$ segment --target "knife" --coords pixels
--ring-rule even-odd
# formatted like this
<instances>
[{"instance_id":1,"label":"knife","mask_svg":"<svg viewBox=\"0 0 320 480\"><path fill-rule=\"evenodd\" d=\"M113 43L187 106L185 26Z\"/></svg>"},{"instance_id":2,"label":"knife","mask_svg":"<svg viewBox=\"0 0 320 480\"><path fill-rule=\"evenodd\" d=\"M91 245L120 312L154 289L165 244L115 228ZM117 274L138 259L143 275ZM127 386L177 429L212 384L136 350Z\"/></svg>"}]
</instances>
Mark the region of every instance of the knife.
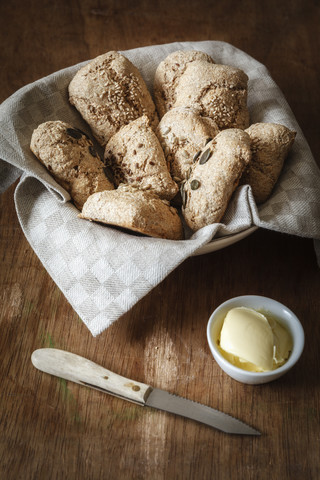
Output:
<instances>
[{"instance_id":1,"label":"knife","mask_svg":"<svg viewBox=\"0 0 320 480\"><path fill-rule=\"evenodd\" d=\"M31 360L34 366L39 370L76 383L107 393L143 406L148 406L185 417L208 425L229 434L260 435L258 431L235 418L222 412L196 402L183 398L146 384L134 381L114 373L91 361L75 354L54 348L45 348L36 350L32 353Z\"/></svg>"}]
</instances>

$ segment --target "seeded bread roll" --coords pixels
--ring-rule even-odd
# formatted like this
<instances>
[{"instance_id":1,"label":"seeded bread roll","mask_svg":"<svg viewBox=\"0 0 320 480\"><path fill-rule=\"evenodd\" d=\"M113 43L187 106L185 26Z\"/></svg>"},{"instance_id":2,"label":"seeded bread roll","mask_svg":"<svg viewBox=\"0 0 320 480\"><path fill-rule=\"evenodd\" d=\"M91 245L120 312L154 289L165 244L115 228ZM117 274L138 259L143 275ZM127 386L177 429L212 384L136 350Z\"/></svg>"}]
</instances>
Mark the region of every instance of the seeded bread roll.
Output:
<instances>
[{"instance_id":1,"label":"seeded bread roll","mask_svg":"<svg viewBox=\"0 0 320 480\"><path fill-rule=\"evenodd\" d=\"M239 182L241 176L251 157L250 138L248 134L242 130L238 129L226 129L218 134L214 139L205 146L193 168L190 177L182 186L182 195L183 203L182 212L188 226L195 231L207 225L219 222L224 214L231 197Z\"/></svg>"},{"instance_id":2,"label":"seeded bread roll","mask_svg":"<svg viewBox=\"0 0 320 480\"><path fill-rule=\"evenodd\" d=\"M241 179L241 184L247 184L251 185L253 195L257 204L265 202L269 197L280 175L285 160L294 142L296 132L290 130L283 125L271 123L258 123L250 126L246 131L249 135L251 139L252 158Z\"/></svg>"},{"instance_id":3,"label":"seeded bread roll","mask_svg":"<svg viewBox=\"0 0 320 480\"><path fill-rule=\"evenodd\" d=\"M149 190L156 194L161 198L169 200L175 196L178 191L178 186L172 179L168 170L163 150L156 135L150 126L147 116L142 116L123 127L111 138L106 147L104 157L106 165L111 168L114 177L114 181L116 185L123 183L140 188L142 190Z\"/></svg>"},{"instance_id":4,"label":"seeded bread roll","mask_svg":"<svg viewBox=\"0 0 320 480\"><path fill-rule=\"evenodd\" d=\"M86 200L92 193L115 188L105 175L103 163L97 154L90 139L81 131L62 121L48 121L38 126L32 135L30 147L32 151L40 161L48 170L54 178L64 189L68 191L76 206L80 210Z\"/></svg>"},{"instance_id":5,"label":"seeded bread roll","mask_svg":"<svg viewBox=\"0 0 320 480\"><path fill-rule=\"evenodd\" d=\"M210 56L203 52L194 50L195 51L179 51L174 52L169 55L159 64L155 73L154 84L154 95L155 101L160 118L169 110L171 109L175 101L175 87L181 76L189 64L195 61L201 61L207 63L214 63L214 60Z\"/></svg>"},{"instance_id":6,"label":"seeded bread roll","mask_svg":"<svg viewBox=\"0 0 320 480\"><path fill-rule=\"evenodd\" d=\"M82 212L79 216L82 218L128 229L153 237L177 240L183 239L183 229L181 220L175 208L171 207L168 202L160 199L155 195L150 192L145 192L127 185L120 185L117 190L97 193L89 197L84 206Z\"/></svg>"},{"instance_id":7,"label":"seeded bread roll","mask_svg":"<svg viewBox=\"0 0 320 480\"><path fill-rule=\"evenodd\" d=\"M175 108L168 111L162 118L156 132L166 156L167 163L170 169L171 175L178 185L185 179L190 168L193 164L195 155L211 140L219 133L218 127L212 119L200 116L191 109L183 108Z\"/></svg>"},{"instance_id":8,"label":"seeded bread roll","mask_svg":"<svg viewBox=\"0 0 320 480\"><path fill-rule=\"evenodd\" d=\"M211 64L204 62L196 61L189 64L177 83L175 90L175 101L172 107L178 107L182 106L192 108L197 111L200 115L212 118L216 123L219 129L232 128L246 129L249 125L249 114L247 106L247 87L248 77L243 71L237 68L225 65Z\"/></svg>"},{"instance_id":9,"label":"seeded bread roll","mask_svg":"<svg viewBox=\"0 0 320 480\"><path fill-rule=\"evenodd\" d=\"M146 85L139 71L126 57L115 51L111 51L98 57L79 70L69 85L69 100L77 109L90 126L95 137L101 145L105 146L109 139L124 125L145 114L149 117L152 127L156 128L158 119L154 104Z\"/></svg>"}]
</instances>

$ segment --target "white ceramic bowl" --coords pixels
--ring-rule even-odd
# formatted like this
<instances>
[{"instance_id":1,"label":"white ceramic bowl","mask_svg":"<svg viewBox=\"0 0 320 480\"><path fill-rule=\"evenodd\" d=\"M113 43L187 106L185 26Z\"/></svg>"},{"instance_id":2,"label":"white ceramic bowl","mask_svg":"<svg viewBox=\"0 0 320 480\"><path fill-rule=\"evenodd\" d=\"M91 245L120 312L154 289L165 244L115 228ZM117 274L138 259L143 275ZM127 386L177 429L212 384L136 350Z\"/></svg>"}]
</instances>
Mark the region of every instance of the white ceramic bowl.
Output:
<instances>
[{"instance_id":1,"label":"white ceramic bowl","mask_svg":"<svg viewBox=\"0 0 320 480\"><path fill-rule=\"evenodd\" d=\"M263 296L247 295L233 298L220 305L211 315L207 327L207 337L210 349L216 361L223 370L232 378L240 382L248 384L263 384L274 380L280 377L290 370L296 363L302 354L304 346L304 330L299 320L293 312L284 305L272 299ZM290 332L293 342L293 348L289 358L285 364L275 370L267 372L252 372L241 369L228 362L221 354L217 346L216 340L218 337L225 317L228 311L232 308L240 306L251 308L268 312L276 317L283 326Z\"/></svg>"}]
</instances>

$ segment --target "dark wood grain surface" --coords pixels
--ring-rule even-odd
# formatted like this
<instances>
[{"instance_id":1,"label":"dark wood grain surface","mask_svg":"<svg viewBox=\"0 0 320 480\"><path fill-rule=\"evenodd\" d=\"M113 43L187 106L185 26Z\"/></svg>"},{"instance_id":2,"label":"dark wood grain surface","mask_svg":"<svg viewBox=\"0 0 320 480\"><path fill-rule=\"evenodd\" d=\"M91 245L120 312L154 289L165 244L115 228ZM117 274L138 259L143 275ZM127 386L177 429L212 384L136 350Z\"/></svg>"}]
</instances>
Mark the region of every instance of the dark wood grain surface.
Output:
<instances>
[{"instance_id":1,"label":"dark wood grain surface","mask_svg":"<svg viewBox=\"0 0 320 480\"><path fill-rule=\"evenodd\" d=\"M47 273L24 237L15 212L12 186L0 198L1 285L0 320L1 387L0 394L0 477L4 479L266 479L320 479L319 440L319 348L320 274L311 240L260 230L241 242L217 252L188 259L130 311L98 337L93 338ZM122 50L148 45L191 40L224 40L243 50L266 66L286 97L309 143L316 160L320 166L319 99L320 6L318 1L234 1L116 1L14 0L0 3L0 101L4 100L22 86L60 69L94 57L111 49ZM275 382L261 386L243 385L232 380L214 363L206 339L206 324L211 312L224 300L240 294L260 294L274 298L289 306L300 318L306 334L305 350L299 362L291 372ZM65 349L84 356L118 373L223 410L254 426L264 434L259 438L230 436L200 424L132 404L41 373L32 366L30 358L33 349L52 346Z\"/></svg>"}]
</instances>

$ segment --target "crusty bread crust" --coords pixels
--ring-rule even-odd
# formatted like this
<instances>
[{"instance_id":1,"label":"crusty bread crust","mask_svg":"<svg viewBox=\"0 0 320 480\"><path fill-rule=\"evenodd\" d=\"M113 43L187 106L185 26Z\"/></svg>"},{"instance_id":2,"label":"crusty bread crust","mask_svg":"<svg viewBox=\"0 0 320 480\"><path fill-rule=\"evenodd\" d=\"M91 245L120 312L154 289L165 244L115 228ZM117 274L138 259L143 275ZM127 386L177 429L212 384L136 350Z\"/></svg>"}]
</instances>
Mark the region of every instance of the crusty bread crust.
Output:
<instances>
[{"instance_id":1,"label":"crusty bread crust","mask_svg":"<svg viewBox=\"0 0 320 480\"><path fill-rule=\"evenodd\" d=\"M68 191L78 209L81 209L85 201L92 193L104 190L112 190L114 186L105 175L103 163L97 154L90 139L81 131L62 121L48 121L38 126L32 135L30 147L32 151L59 184Z\"/></svg>"},{"instance_id":2,"label":"crusty bread crust","mask_svg":"<svg viewBox=\"0 0 320 480\"><path fill-rule=\"evenodd\" d=\"M177 240L183 239L183 229L181 220L175 208L171 207L168 202L160 199L155 195L150 192L143 191L126 185L120 185L117 190L97 193L89 197L84 206L82 212L79 216L82 218L120 227L132 230L153 237Z\"/></svg>"},{"instance_id":3,"label":"crusty bread crust","mask_svg":"<svg viewBox=\"0 0 320 480\"><path fill-rule=\"evenodd\" d=\"M90 126L95 137L101 145L105 146L110 138L114 134L124 125L145 114L149 117L152 128L157 128L158 118L152 98L138 69L123 55L113 50L96 58L79 70L69 85L69 100L77 109Z\"/></svg>"},{"instance_id":4,"label":"crusty bread crust","mask_svg":"<svg viewBox=\"0 0 320 480\"><path fill-rule=\"evenodd\" d=\"M231 197L239 182L241 176L251 157L250 138L248 134L242 130L238 129L228 129L222 131L209 143L202 150L192 170L189 178L184 184L182 188L182 193L183 205L182 209L183 215L188 226L195 231L207 225L219 222L224 214Z\"/></svg>"},{"instance_id":5,"label":"crusty bread crust","mask_svg":"<svg viewBox=\"0 0 320 480\"><path fill-rule=\"evenodd\" d=\"M161 198L169 200L175 196L178 191L178 187L171 177L167 167L165 156L158 139L156 135L150 126L147 116L142 116L123 127L114 135L110 139L106 147L104 157L106 165L113 171L114 179L116 185L123 183L139 188L142 190L148 190L156 194Z\"/></svg>"},{"instance_id":6,"label":"crusty bread crust","mask_svg":"<svg viewBox=\"0 0 320 480\"><path fill-rule=\"evenodd\" d=\"M190 168L193 164L194 156L212 139L219 133L219 129L214 121L207 117L201 117L193 109L181 107L169 110L162 118L156 131L158 137L166 157L167 163L174 181L179 185L185 179Z\"/></svg>"},{"instance_id":7,"label":"crusty bread crust","mask_svg":"<svg viewBox=\"0 0 320 480\"><path fill-rule=\"evenodd\" d=\"M214 60L210 56L203 52L194 50L190 51L186 51L178 50L168 55L158 66L155 73L154 84L154 93L155 101L160 118L169 110L172 108L175 102L175 88L181 76L189 64L195 61L200 61L208 63L214 63Z\"/></svg>"},{"instance_id":8,"label":"crusty bread crust","mask_svg":"<svg viewBox=\"0 0 320 480\"><path fill-rule=\"evenodd\" d=\"M79 70L69 85L69 99L87 122L99 143L105 147L104 166L95 151L91 140L81 131L61 121L45 122L34 131L31 141L31 149L60 185L67 189L79 210L86 204L80 217L125 228L160 238L182 239L182 224L177 212L168 202L181 206L186 225L193 231L221 221L234 191L240 182L251 186L256 203L260 204L268 199L278 179L296 134L283 125L268 123L259 123L249 126L249 114L247 106L247 90L248 78L245 72L232 66L216 64L212 58L204 52L179 50L170 54L158 65L154 80L154 97L161 120L160 124L153 100L139 71L128 59L118 52L112 51L98 57Z\"/></svg>"},{"instance_id":9,"label":"crusty bread crust","mask_svg":"<svg viewBox=\"0 0 320 480\"><path fill-rule=\"evenodd\" d=\"M205 62L196 61L188 65L176 86L174 107L184 106L193 108L201 115L211 118L215 121L219 129L232 128L239 128L244 129L249 126L249 114L247 106L247 87L248 77L243 71L237 68L225 65L210 64Z\"/></svg>"},{"instance_id":10,"label":"crusty bread crust","mask_svg":"<svg viewBox=\"0 0 320 480\"><path fill-rule=\"evenodd\" d=\"M285 126L279 124L269 123L257 123L250 126L246 131L251 139L252 158L241 179L241 184L248 184L251 186L253 195L257 204L265 202L270 196L283 168L284 162L294 142L296 132L292 131Z\"/></svg>"}]
</instances>

